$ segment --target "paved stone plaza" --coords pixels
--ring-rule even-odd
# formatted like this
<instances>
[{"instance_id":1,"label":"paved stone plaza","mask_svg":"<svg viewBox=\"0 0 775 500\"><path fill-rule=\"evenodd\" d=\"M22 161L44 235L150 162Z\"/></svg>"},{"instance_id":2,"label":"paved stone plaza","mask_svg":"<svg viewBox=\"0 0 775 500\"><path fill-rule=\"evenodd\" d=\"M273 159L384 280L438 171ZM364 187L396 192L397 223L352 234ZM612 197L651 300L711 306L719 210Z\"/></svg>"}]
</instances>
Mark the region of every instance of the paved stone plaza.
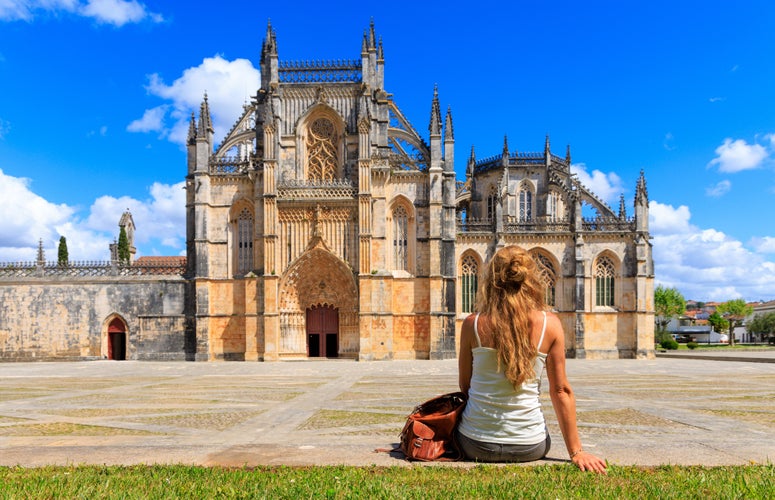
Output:
<instances>
[{"instance_id":1,"label":"paved stone plaza","mask_svg":"<svg viewBox=\"0 0 775 500\"><path fill-rule=\"evenodd\" d=\"M47 464L132 464L173 463L228 466L344 464L355 465L408 465L399 454L373 451L394 446L406 415L415 405L431 396L456 389L456 360L379 362L313 361L267 363L228 362L222 363L103 361L67 363L0 363L0 465L41 466ZM568 371L578 399L579 426L585 448L619 465L697 464L708 465L766 463L775 459L775 363L662 358L651 360L568 360ZM546 462L563 462L567 456L547 394L543 397L554 445Z\"/></svg>"}]
</instances>

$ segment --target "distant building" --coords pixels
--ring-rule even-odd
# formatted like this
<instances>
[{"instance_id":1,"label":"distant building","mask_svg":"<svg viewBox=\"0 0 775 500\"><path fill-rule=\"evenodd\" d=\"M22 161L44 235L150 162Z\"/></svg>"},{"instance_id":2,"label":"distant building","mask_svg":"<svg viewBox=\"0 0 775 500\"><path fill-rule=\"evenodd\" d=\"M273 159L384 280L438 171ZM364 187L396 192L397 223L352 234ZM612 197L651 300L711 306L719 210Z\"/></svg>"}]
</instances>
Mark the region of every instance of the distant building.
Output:
<instances>
[{"instance_id":1,"label":"distant building","mask_svg":"<svg viewBox=\"0 0 775 500\"><path fill-rule=\"evenodd\" d=\"M315 62L280 61L276 34L269 25L261 52L261 86L225 138L216 147L207 96L190 122L186 179L187 255L185 271L175 275L131 274L147 263L141 258L102 277L52 275L47 264L27 275L0 272L0 299L21 305L0 313L0 343L3 358L119 357L113 346L125 340L125 357L134 359L261 360L338 357L366 360L397 359L439 359L456 357L461 321L472 311L480 272L497 248L513 244L525 247L539 263L546 288L547 305L556 311L565 327L568 355L583 358L652 358L654 334L653 267L648 221L648 195L643 172L636 183L633 215L628 216L623 197L616 212L587 188L571 172L570 147L562 157L552 153L548 136L541 152L512 152L505 138L501 154L477 160L472 147L463 181L455 177L455 141L451 108L443 116L438 92L432 92L427 136L413 127L384 85L385 59L372 25L363 35L359 59ZM24 322L28 315L49 317L45 324ZM71 298L68 291L89 287L91 294ZM592 219L582 216L585 205L595 214ZM51 300L40 302L34 294L50 295ZM181 265L160 259L154 265Z\"/></svg>"}]
</instances>

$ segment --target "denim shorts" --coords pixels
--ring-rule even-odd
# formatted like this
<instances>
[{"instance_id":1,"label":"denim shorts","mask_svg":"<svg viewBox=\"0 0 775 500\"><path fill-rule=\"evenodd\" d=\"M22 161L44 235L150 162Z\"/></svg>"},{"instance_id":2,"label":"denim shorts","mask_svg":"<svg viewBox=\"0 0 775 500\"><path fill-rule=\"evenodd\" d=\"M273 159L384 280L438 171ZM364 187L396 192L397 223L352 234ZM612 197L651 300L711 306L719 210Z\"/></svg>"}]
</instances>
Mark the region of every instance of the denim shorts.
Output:
<instances>
[{"instance_id":1,"label":"denim shorts","mask_svg":"<svg viewBox=\"0 0 775 500\"><path fill-rule=\"evenodd\" d=\"M469 459L481 462L526 462L538 460L543 458L548 454L551 444L551 439L548 433L545 440L536 444L528 445L521 445L485 442L476 440L465 436L456 430L455 435L459 446L464 455Z\"/></svg>"}]
</instances>

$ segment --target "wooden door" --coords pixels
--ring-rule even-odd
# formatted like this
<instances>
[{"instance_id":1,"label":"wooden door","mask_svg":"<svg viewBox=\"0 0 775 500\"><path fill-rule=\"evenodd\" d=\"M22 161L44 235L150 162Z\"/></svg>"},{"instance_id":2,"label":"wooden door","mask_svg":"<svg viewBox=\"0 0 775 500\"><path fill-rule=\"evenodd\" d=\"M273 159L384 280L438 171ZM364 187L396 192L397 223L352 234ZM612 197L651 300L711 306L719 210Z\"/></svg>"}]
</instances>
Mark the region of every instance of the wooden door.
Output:
<instances>
[{"instance_id":1,"label":"wooden door","mask_svg":"<svg viewBox=\"0 0 775 500\"><path fill-rule=\"evenodd\" d=\"M315 306L306 310L307 350L308 357L338 357L338 310L332 306Z\"/></svg>"}]
</instances>

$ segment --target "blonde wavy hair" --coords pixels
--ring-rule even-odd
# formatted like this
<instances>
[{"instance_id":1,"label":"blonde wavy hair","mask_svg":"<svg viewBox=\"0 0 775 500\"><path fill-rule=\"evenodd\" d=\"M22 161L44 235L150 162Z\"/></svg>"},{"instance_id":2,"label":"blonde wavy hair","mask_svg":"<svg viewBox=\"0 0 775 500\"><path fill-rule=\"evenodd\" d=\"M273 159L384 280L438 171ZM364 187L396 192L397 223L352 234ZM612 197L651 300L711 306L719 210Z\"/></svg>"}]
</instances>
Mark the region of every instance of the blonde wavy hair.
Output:
<instances>
[{"instance_id":1,"label":"blonde wavy hair","mask_svg":"<svg viewBox=\"0 0 775 500\"><path fill-rule=\"evenodd\" d=\"M499 250L486 265L477 296L476 310L489 319L494 344L498 354L499 368L503 369L508 380L517 388L524 382L536 376L533 364L538 349L531 342L529 317L532 310L545 310L544 293L544 285L541 281L536 262L530 254L519 246L508 246Z\"/></svg>"}]
</instances>

